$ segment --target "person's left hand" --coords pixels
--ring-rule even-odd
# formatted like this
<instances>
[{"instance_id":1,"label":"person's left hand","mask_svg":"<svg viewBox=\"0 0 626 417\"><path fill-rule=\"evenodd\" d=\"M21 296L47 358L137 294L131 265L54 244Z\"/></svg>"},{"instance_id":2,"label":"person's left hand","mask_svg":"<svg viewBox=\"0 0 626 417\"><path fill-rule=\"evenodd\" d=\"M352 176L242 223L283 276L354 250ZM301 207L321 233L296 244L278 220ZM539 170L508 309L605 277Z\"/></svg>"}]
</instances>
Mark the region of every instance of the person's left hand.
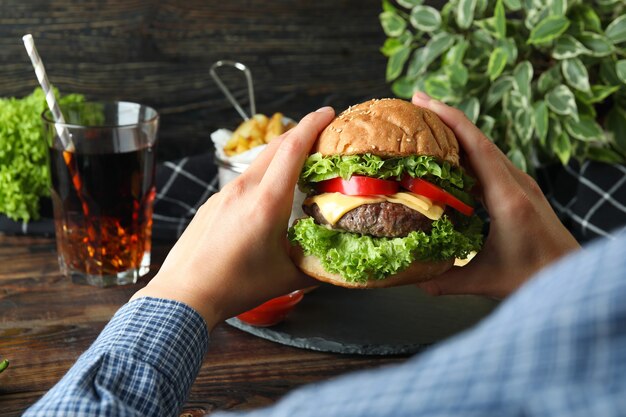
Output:
<instances>
[{"instance_id":1,"label":"person's left hand","mask_svg":"<svg viewBox=\"0 0 626 417\"><path fill-rule=\"evenodd\" d=\"M307 154L321 130L329 124L334 115L333 108L326 107L304 117L295 128L272 141L246 171L209 199L199 210L167 257L159 271L147 286L135 294L131 299L147 296L171 299L185 303L200 313L210 330L219 322L256 306L267 300L310 285L312 280L301 273L289 258L289 244L286 234L297 180Z\"/></svg>"}]
</instances>

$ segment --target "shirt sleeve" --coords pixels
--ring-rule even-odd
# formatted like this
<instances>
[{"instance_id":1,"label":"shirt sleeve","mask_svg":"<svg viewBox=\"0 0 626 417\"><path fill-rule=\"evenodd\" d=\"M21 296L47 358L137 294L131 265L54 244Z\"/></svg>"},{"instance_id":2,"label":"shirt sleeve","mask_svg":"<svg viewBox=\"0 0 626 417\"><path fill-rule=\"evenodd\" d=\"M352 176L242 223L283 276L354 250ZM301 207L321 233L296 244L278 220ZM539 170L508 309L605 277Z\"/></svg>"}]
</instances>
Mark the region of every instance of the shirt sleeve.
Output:
<instances>
[{"instance_id":1,"label":"shirt sleeve","mask_svg":"<svg viewBox=\"0 0 626 417\"><path fill-rule=\"evenodd\" d=\"M200 368L209 342L208 330L203 319L196 311L182 303L168 300L145 297L130 301L116 313L90 348L82 354L70 371L43 397L25 412L25 417L44 416L177 416Z\"/></svg>"},{"instance_id":2,"label":"shirt sleeve","mask_svg":"<svg viewBox=\"0 0 626 417\"><path fill-rule=\"evenodd\" d=\"M617 239L600 241L591 247L576 252L534 278L497 308L494 312L475 327L435 346L402 364L343 376L334 380L304 387L286 396L274 406L246 413L246 417L291 416L305 417L322 416L327 417L492 416L496 417L519 416L623 416L626 409L626 254L626 233Z\"/></svg>"}]
</instances>

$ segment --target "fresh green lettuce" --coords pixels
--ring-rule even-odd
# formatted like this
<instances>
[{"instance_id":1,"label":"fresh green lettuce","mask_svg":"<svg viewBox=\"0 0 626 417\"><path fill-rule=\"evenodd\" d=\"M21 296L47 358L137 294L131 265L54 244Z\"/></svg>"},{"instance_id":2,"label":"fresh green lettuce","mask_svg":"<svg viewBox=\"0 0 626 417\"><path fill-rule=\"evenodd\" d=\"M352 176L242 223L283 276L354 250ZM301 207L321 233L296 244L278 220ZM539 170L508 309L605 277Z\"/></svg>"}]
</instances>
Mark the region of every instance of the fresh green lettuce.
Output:
<instances>
[{"instance_id":1,"label":"fresh green lettuce","mask_svg":"<svg viewBox=\"0 0 626 417\"><path fill-rule=\"evenodd\" d=\"M39 87L30 95L23 98L0 98L0 212L15 220L27 221L39 218L39 197L49 196L49 173L47 165L47 146L42 135L43 129L41 119L41 114L46 108L45 93ZM79 95L67 95L60 99L61 104L84 101L84 97Z\"/></svg>"},{"instance_id":2,"label":"fresh green lettuce","mask_svg":"<svg viewBox=\"0 0 626 417\"><path fill-rule=\"evenodd\" d=\"M415 231L403 238L378 238L332 229L316 224L312 218L300 219L289 231L290 242L301 246L305 255L313 255L320 259L323 266L328 272L340 274L349 282L364 282L370 279L381 279L407 268L415 260L441 260L457 258L465 259L471 251L479 251L482 245L482 221L477 217L466 218L462 224L457 226L457 231L447 216L433 222L431 233Z\"/></svg>"},{"instance_id":3,"label":"fresh green lettuce","mask_svg":"<svg viewBox=\"0 0 626 417\"><path fill-rule=\"evenodd\" d=\"M458 188L463 189L465 177L463 171L459 168L451 166L448 162L440 162L430 156L419 156L397 157L385 159L375 155L369 154L344 156L340 155L322 156L319 152L309 156L306 160L300 176L300 183L318 182L337 177L348 179L353 175L362 175L384 179L392 178L399 179L404 172L414 177L432 176L449 182Z\"/></svg>"}]
</instances>

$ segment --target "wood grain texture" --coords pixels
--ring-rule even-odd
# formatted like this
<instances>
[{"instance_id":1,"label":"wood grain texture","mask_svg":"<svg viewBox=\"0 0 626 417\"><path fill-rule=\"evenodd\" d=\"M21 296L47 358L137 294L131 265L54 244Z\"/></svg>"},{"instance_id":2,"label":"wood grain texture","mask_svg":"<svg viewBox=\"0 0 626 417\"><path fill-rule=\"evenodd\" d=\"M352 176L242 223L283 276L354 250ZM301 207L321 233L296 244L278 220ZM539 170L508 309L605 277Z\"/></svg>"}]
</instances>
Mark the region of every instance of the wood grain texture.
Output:
<instances>
[{"instance_id":1,"label":"wood grain texture","mask_svg":"<svg viewBox=\"0 0 626 417\"><path fill-rule=\"evenodd\" d=\"M114 313L129 297L149 280L150 275L136 285L104 289L74 285L59 274L54 239L0 236L0 354L11 361L9 368L0 375L0 416L18 416L48 390L65 374L81 353L87 349ZM322 353L284 346L245 333L226 325L219 325L212 334L211 346L189 396L184 410L192 415L217 410L241 410L269 405L294 388L307 383L323 380L348 371L379 366L400 361L403 357L368 357ZM169 249L169 245L157 243L153 251L153 271L159 267Z\"/></svg>"},{"instance_id":2,"label":"wood grain texture","mask_svg":"<svg viewBox=\"0 0 626 417\"><path fill-rule=\"evenodd\" d=\"M377 19L381 9L380 1L344 0L235 0L231 1L197 0L184 1L92 0L77 2L70 0L3 0L0 4L0 96L24 96L38 85L21 40L24 33L32 33L51 80L63 93L82 93L93 99L121 99L141 102L155 107L162 114L160 159L170 158L211 150L209 133L219 127L235 127L241 120L209 75L210 66L219 59L231 59L246 63L253 71L258 111L266 114L281 111L295 119L323 105L332 105L341 110L365 98L391 95L384 78L386 60L378 50L386 38ZM247 97L244 80L241 73L226 70L220 73L239 99L245 102Z\"/></svg>"}]
</instances>

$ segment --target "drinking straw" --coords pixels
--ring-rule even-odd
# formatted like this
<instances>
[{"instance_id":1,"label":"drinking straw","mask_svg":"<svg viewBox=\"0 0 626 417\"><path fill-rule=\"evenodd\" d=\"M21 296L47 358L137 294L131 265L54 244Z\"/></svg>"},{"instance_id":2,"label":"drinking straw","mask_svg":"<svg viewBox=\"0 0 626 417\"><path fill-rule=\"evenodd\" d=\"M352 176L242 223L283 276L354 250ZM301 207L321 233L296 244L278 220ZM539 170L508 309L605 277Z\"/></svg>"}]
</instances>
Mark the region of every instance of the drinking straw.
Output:
<instances>
[{"instance_id":1,"label":"drinking straw","mask_svg":"<svg viewBox=\"0 0 626 417\"><path fill-rule=\"evenodd\" d=\"M57 132L59 138L65 151L73 151L74 147L69 132L65 126L65 120L58 104L52 88L48 79L43 62L40 57L35 46L33 37L30 33L22 37L27 52L30 58L38 80L45 94L46 101L54 119Z\"/></svg>"},{"instance_id":2,"label":"drinking straw","mask_svg":"<svg viewBox=\"0 0 626 417\"><path fill-rule=\"evenodd\" d=\"M47 104L55 122L55 129L63 147L63 158L68 169L74 186L81 201L84 214L88 217L88 206L81 193L81 186L82 182L77 170L73 161L72 153L75 149L73 142L71 140L71 136L65 124L65 120L58 104L52 88L48 79L43 62L40 57L35 46L33 37L30 33L22 37L27 52L30 58L38 80L45 94ZM88 226L90 230L92 226Z\"/></svg>"}]
</instances>

